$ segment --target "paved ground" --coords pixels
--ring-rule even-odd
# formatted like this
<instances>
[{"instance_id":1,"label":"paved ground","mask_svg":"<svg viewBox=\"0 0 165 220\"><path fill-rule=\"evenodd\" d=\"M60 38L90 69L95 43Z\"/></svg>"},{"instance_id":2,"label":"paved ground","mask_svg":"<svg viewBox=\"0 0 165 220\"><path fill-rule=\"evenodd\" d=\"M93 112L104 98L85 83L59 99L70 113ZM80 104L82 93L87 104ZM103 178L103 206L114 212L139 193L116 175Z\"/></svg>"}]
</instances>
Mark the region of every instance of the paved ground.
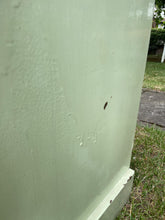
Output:
<instances>
[{"instance_id":1,"label":"paved ground","mask_svg":"<svg viewBox=\"0 0 165 220\"><path fill-rule=\"evenodd\" d=\"M138 118L138 122L143 123L141 124L146 124L146 123L151 125L154 124L157 126L158 126L164 130L165 130L165 92L158 92L150 90L144 89L143 88L141 99L139 111Z\"/></svg>"}]
</instances>

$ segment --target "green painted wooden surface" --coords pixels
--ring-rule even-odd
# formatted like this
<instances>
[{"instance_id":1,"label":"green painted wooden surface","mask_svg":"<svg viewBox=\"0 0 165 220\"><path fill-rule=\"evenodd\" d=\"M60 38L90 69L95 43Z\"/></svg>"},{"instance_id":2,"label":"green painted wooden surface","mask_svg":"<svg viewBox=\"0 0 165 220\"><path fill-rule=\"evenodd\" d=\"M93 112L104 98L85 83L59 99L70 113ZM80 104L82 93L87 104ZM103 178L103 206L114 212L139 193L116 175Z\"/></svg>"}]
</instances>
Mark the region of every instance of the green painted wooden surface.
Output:
<instances>
[{"instance_id":1,"label":"green painted wooden surface","mask_svg":"<svg viewBox=\"0 0 165 220\"><path fill-rule=\"evenodd\" d=\"M86 219L104 197L108 189L112 188L129 167L132 146L147 52L152 16L153 0L127 0L123 1L101 0L34 0L1 0L0 5L0 219L5 220L63 220ZM105 102L109 103L104 110Z\"/></svg>"}]
</instances>

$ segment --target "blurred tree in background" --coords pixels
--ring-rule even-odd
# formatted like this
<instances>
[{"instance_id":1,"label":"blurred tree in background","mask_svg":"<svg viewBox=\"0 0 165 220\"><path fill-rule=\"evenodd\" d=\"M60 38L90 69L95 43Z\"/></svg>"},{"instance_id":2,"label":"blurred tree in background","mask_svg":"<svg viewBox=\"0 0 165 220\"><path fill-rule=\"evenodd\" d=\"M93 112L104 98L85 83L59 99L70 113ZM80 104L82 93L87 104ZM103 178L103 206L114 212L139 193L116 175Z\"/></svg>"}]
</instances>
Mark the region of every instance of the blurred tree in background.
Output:
<instances>
[{"instance_id":1,"label":"blurred tree in background","mask_svg":"<svg viewBox=\"0 0 165 220\"><path fill-rule=\"evenodd\" d=\"M163 17L164 14L165 16L165 0L156 0L155 2L155 6L154 21L155 21L157 26L158 26L158 24L162 23Z\"/></svg>"}]
</instances>

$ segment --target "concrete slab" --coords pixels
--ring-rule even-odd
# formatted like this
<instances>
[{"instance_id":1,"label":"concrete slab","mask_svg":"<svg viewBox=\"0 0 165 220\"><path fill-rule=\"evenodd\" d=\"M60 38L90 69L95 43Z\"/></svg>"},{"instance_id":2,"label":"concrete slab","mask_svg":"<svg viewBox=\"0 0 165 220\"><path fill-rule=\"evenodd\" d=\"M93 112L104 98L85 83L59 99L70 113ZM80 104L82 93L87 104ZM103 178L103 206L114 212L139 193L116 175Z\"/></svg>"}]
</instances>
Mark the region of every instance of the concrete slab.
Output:
<instances>
[{"instance_id":1,"label":"concrete slab","mask_svg":"<svg viewBox=\"0 0 165 220\"><path fill-rule=\"evenodd\" d=\"M143 89L141 99L140 105L139 109L138 120L139 121L144 124L155 124L155 125L160 127L163 129L165 129L165 92L161 92L149 90L147 89Z\"/></svg>"}]
</instances>

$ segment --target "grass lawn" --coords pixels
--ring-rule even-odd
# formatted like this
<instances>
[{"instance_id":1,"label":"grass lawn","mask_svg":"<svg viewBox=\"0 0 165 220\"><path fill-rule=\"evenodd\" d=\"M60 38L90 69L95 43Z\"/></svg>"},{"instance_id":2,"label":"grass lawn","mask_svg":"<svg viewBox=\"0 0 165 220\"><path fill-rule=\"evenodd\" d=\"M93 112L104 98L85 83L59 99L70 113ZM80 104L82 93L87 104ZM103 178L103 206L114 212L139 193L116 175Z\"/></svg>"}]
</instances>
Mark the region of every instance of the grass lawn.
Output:
<instances>
[{"instance_id":1,"label":"grass lawn","mask_svg":"<svg viewBox=\"0 0 165 220\"><path fill-rule=\"evenodd\" d=\"M125 220L146 220L157 220L162 219L160 220L165 220L165 131L160 130L153 127L143 127L137 126L134 145L131 163L131 168L135 170L135 176L133 188L130 198L128 202L124 207L120 215L117 220L127 219Z\"/></svg>"},{"instance_id":2,"label":"grass lawn","mask_svg":"<svg viewBox=\"0 0 165 220\"><path fill-rule=\"evenodd\" d=\"M147 88L156 90L161 91L165 91L165 63L148 62L147 62L145 74L143 85L144 88Z\"/></svg>"}]
</instances>

